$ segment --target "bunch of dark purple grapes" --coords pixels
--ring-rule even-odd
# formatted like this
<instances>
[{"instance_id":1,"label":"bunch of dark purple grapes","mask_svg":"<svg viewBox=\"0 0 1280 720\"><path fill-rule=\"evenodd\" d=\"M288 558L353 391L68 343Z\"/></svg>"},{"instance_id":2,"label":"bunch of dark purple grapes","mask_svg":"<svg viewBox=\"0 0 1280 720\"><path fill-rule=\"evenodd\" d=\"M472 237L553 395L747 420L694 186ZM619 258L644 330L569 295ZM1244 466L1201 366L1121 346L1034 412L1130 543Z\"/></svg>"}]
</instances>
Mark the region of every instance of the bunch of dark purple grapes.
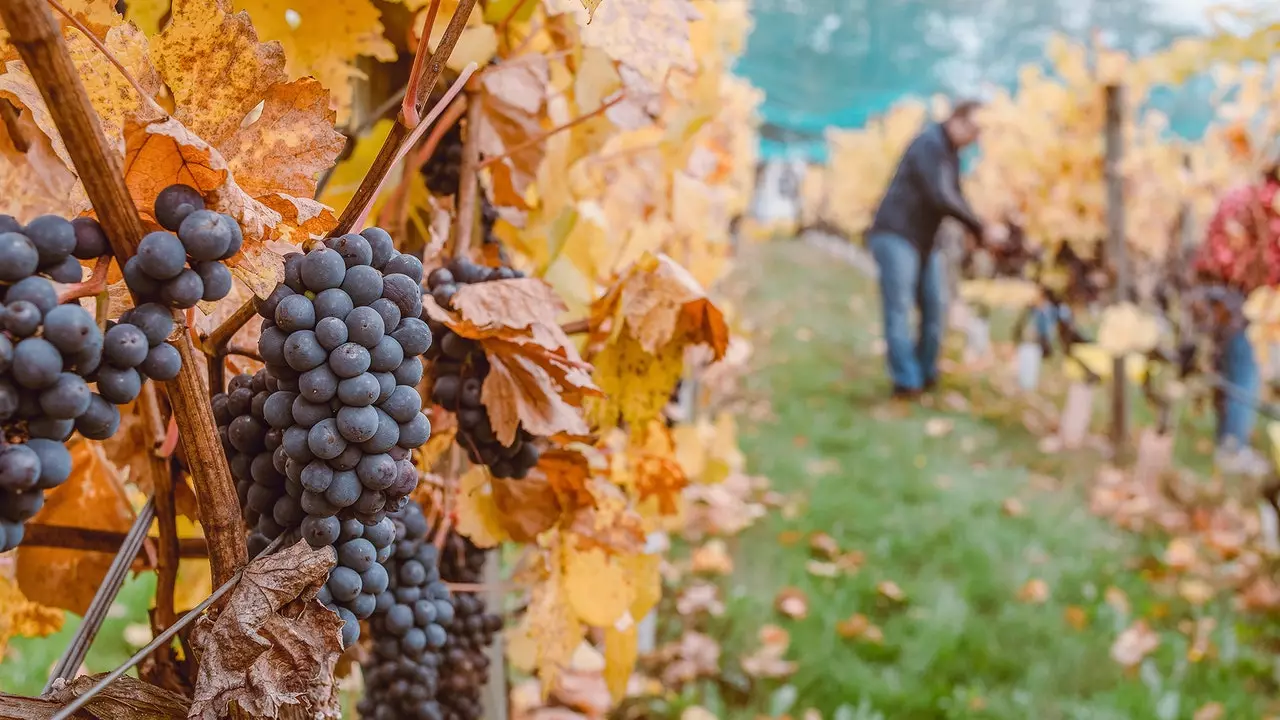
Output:
<instances>
[{"instance_id":1,"label":"bunch of dark purple grapes","mask_svg":"<svg viewBox=\"0 0 1280 720\"><path fill-rule=\"evenodd\" d=\"M232 276L223 262L238 253L243 243L243 236L239 225L231 216L206 209L202 198L194 188L180 184L167 187L157 197L154 207L156 219L165 230L149 233L141 241L135 255L124 264L123 273L128 288L140 301L159 302L171 308L188 309L203 301L216 301L225 298L232 288Z\"/></svg>"},{"instance_id":2,"label":"bunch of dark purple grapes","mask_svg":"<svg viewBox=\"0 0 1280 720\"><path fill-rule=\"evenodd\" d=\"M432 330L438 339L426 356L433 361L433 376L432 401L456 414L458 422L457 441L472 463L487 465L495 477L523 479L537 463L540 455L533 436L520 426L513 444L503 445L496 437L486 409L481 400L483 384L490 368L488 359L478 341L460 336L441 324L432 323ZM487 268L462 259L431 272L428 278L428 287L436 303L444 307L451 307L453 297L460 285L523 277L520 273L509 268Z\"/></svg>"},{"instance_id":3,"label":"bunch of dark purple grapes","mask_svg":"<svg viewBox=\"0 0 1280 720\"><path fill-rule=\"evenodd\" d=\"M442 720L443 714L436 698L439 684L438 673L448 636L447 630L454 621L454 604L437 566L437 552L429 537L429 525L419 505L411 501L400 511L390 516L396 527L396 537L391 555L385 565L389 581L386 590L377 596L377 606L370 622L373 638L373 654L362 667L365 684L365 694L359 705L361 717L371 720Z\"/></svg>"},{"instance_id":4,"label":"bunch of dark purple grapes","mask_svg":"<svg viewBox=\"0 0 1280 720\"><path fill-rule=\"evenodd\" d=\"M263 318L258 350L267 367L256 378L234 380L226 401L226 445L245 508L245 517L257 530L251 540L257 546L286 532L296 532L313 547L336 545L340 566L331 576L327 591L335 606L359 621L373 612L379 571L369 567L383 547L385 516L403 506L419 479L410 453L428 440L431 427L416 389L423 376L422 354L432 345L431 331L422 319L421 261L396 250L388 233L376 227L362 232L329 239L323 247L285 257L285 280L257 309ZM358 623L348 621L343 636L350 643L358 633ZM364 537L355 533L357 525L364 527Z\"/></svg>"},{"instance_id":5,"label":"bunch of dark purple grapes","mask_svg":"<svg viewBox=\"0 0 1280 720\"><path fill-rule=\"evenodd\" d=\"M422 165L421 172L428 188L432 194L440 196L457 195L460 184L460 169L463 150L463 139L461 123L455 123L444 135L432 156Z\"/></svg>"},{"instance_id":6,"label":"bunch of dark purple grapes","mask_svg":"<svg viewBox=\"0 0 1280 720\"><path fill-rule=\"evenodd\" d=\"M440 667L438 700L445 720L476 720L483 716L479 693L488 681L490 662L487 651L497 633L502 630L504 623L501 615L487 612L484 601L473 592L454 592L454 617L443 652L443 662ZM440 574L447 583L479 583L483 581L485 553L463 536L450 532L440 556Z\"/></svg>"},{"instance_id":7,"label":"bunch of dark purple grapes","mask_svg":"<svg viewBox=\"0 0 1280 720\"><path fill-rule=\"evenodd\" d=\"M121 420L116 406L136 399L145 376L165 380L175 377L181 365L179 352L164 342L174 326L168 309L146 304L127 312L118 323L108 323L104 334L93 315L74 300L63 301L58 283L78 283L84 278L80 261L110 257L110 247L100 225L90 217L69 220L51 215L38 216L24 226L8 215L0 215L0 450L0 552L16 547L24 536L23 524L35 515L45 502L43 492L64 483L71 471L71 458L64 444L76 430L87 439L105 439L116 433Z\"/></svg>"}]
</instances>

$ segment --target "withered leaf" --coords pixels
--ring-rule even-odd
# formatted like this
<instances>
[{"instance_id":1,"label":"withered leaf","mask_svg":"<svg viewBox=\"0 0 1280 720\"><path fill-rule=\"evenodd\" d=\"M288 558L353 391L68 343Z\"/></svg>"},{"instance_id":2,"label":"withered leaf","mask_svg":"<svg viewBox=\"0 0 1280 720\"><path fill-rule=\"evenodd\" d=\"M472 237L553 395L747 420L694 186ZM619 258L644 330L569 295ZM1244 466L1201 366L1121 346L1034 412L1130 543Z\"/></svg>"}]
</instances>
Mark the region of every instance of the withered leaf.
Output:
<instances>
[{"instance_id":1,"label":"withered leaf","mask_svg":"<svg viewBox=\"0 0 1280 720\"><path fill-rule=\"evenodd\" d=\"M512 540L521 543L531 543L536 541L538 535L555 525L560 518L561 506L555 491L547 480L530 475L524 479L491 478L491 484L493 500L500 514L499 520Z\"/></svg>"},{"instance_id":2,"label":"withered leaf","mask_svg":"<svg viewBox=\"0 0 1280 720\"><path fill-rule=\"evenodd\" d=\"M590 378L576 368L565 366L559 357L543 351L535 354L523 352L522 346L500 341L491 341L485 345L491 368L482 386L482 401L489 413L490 421L497 439L505 445L512 444L520 424L533 435L548 437L563 433L572 436L587 436L589 429L579 409L570 404L574 392L590 384Z\"/></svg>"},{"instance_id":3,"label":"withered leaf","mask_svg":"<svg viewBox=\"0 0 1280 720\"><path fill-rule=\"evenodd\" d=\"M80 440L70 447L74 470L66 482L46 495L45 505L32 521L38 523L126 533L132 524L135 514L123 487L120 475L104 456L98 443ZM20 546L17 552L17 577L20 589L31 600L40 604L63 608L84 615L114 558L108 554L53 548Z\"/></svg>"},{"instance_id":4,"label":"withered leaf","mask_svg":"<svg viewBox=\"0 0 1280 720\"><path fill-rule=\"evenodd\" d=\"M276 717L283 706L299 704L316 717L338 717L339 711L332 678L341 652L341 619L314 599L337 560L333 548L312 549L303 540L283 551L251 562L218 617L199 619L190 640L201 660L190 715L194 720L214 720L225 716L232 701L251 716Z\"/></svg>"},{"instance_id":5,"label":"withered leaf","mask_svg":"<svg viewBox=\"0 0 1280 720\"><path fill-rule=\"evenodd\" d=\"M555 491L561 502L570 512L580 507L594 506L596 502L588 487L592 474L588 459L581 453L566 449L552 448L545 451L540 455L536 471L541 474Z\"/></svg>"},{"instance_id":6,"label":"withered leaf","mask_svg":"<svg viewBox=\"0 0 1280 720\"><path fill-rule=\"evenodd\" d=\"M333 164L333 160L342 150L345 143L343 136L332 128L336 116L329 108L329 94L314 78L303 78L296 81L271 87L264 98L261 114L258 119L219 145L241 187L251 196L258 197L278 194L311 200L319 174ZM269 175L263 175L263 167L277 169Z\"/></svg>"},{"instance_id":7,"label":"withered leaf","mask_svg":"<svg viewBox=\"0 0 1280 720\"><path fill-rule=\"evenodd\" d=\"M591 315L593 331L598 334L602 328L624 324L648 354L657 354L660 349L675 338L694 344L705 343L711 347L717 360L723 357L728 345L728 329L721 312L707 297L705 292L689 272L665 254L646 253L625 271L605 295L593 303Z\"/></svg>"},{"instance_id":8,"label":"withered leaf","mask_svg":"<svg viewBox=\"0 0 1280 720\"><path fill-rule=\"evenodd\" d=\"M545 145L540 143L512 151L543 132L537 116L525 108L535 103L533 88L523 87L519 93L511 92L512 77L505 68L491 76L486 73L485 85L487 92L483 98L483 110L478 131L478 142L482 155L487 158L503 158L488 167L492 180L495 204L523 209L530 209L524 195L536 179L539 166L545 153ZM523 86L537 82L538 76L534 72L525 72L518 78Z\"/></svg>"}]
</instances>

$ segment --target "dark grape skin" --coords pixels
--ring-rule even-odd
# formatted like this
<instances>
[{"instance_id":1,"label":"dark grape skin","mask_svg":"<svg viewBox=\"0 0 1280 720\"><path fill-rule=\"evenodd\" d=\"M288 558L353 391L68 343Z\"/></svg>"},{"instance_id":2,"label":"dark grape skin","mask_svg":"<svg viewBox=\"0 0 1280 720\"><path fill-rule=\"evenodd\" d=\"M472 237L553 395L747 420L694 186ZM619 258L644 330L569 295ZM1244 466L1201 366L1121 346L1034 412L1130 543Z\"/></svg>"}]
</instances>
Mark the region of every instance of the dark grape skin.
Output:
<instances>
[{"instance_id":1,"label":"dark grape skin","mask_svg":"<svg viewBox=\"0 0 1280 720\"><path fill-rule=\"evenodd\" d=\"M204 290L201 300L215 302L228 296L233 288L233 279L230 271L223 263L215 261L198 262L193 268L203 283Z\"/></svg>"},{"instance_id":2,"label":"dark grape skin","mask_svg":"<svg viewBox=\"0 0 1280 720\"><path fill-rule=\"evenodd\" d=\"M120 323L107 330L104 339L104 359L110 364L118 368L132 368L138 366L146 359L150 345L146 336L142 330L131 324L125 323Z\"/></svg>"},{"instance_id":3,"label":"dark grape skin","mask_svg":"<svg viewBox=\"0 0 1280 720\"><path fill-rule=\"evenodd\" d=\"M89 408L91 392L86 382L78 375L68 372L59 373L56 382L40 394L40 406L47 416L52 418L73 420Z\"/></svg>"},{"instance_id":4,"label":"dark grape skin","mask_svg":"<svg viewBox=\"0 0 1280 720\"><path fill-rule=\"evenodd\" d=\"M293 294L282 299L277 306L274 315L276 325L285 332L291 333L298 330L312 330L316 324L316 315L315 308L311 300L304 295Z\"/></svg>"},{"instance_id":5,"label":"dark grape skin","mask_svg":"<svg viewBox=\"0 0 1280 720\"><path fill-rule=\"evenodd\" d=\"M317 293L329 289L339 288L345 278L346 264L341 254L329 248L319 247L308 253L302 262L301 275L303 281L308 290Z\"/></svg>"},{"instance_id":6,"label":"dark grape skin","mask_svg":"<svg viewBox=\"0 0 1280 720\"><path fill-rule=\"evenodd\" d=\"M109 438L117 432L121 421L119 410L111 403L95 393L91 398L89 407L86 412L75 420L75 429L88 439L101 440Z\"/></svg>"},{"instance_id":7,"label":"dark grape skin","mask_svg":"<svg viewBox=\"0 0 1280 720\"><path fill-rule=\"evenodd\" d=\"M326 317L317 322L315 329L317 340L325 350L331 351L348 341L348 331L346 323L337 317Z\"/></svg>"},{"instance_id":8,"label":"dark grape skin","mask_svg":"<svg viewBox=\"0 0 1280 720\"><path fill-rule=\"evenodd\" d=\"M105 233L97 220L90 217L79 217L72 220L76 242L72 254L75 258L83 260L90 260L111 254L111 249Z\"/></svg>"},{"instance_id":9,"label":"dark grape skin","mask_svg":"<svg viewBox=\"0 0 1280 720\"><path fill-rule=\"evenodd\" d=\"M49 439L32 438L25 445L39 457L41 470L37 482L37 487L45 490L54 488L60 485L68 479L72 471L72 459L70 453L62 442Z\"/></svg>"},{"instance_id":10,"label":"dark grape skin","mask_svg":"<svg viewBox=\"0 0 1280 720\"><path fill-rule=\"evenodd\" d=\"M334 317L345 320L346 316L354 309L354 304L349 295L339 288L331 288L317 294L314 301L316 316L318 318Z\"/></svg>"},{"instance_id":11,"label":"dark grape skin","mask_svg":"<svg viewBox=\"0 0 1280 720\"><path fill-rule=\"evenodd\" d=\"M30 302L20 300L11 303L5 307L4 318L4 326L15 338L24 338L35 334L40 327L41 321L41 314L38 308Z\"/></svg>"},{"instance_id":12,"label":"dark grape skin","mask_svg":"<svg viewBox=\"0 0 1280 720\"><path fill-rule=\"evenodd\" d=\"M416 283L421 284L423 277L424 269L421 260L415 256L407 253L400 253L391 259L382 270L386 275L401 274L409 277Z\"/></svg>"},{"instance_id":13,"label":"dark grape skin","mask_svg":"<svg viewBox=\"0 0 1280 720\"><path fill-rule=\"evenodd\" d=\"M138 306L126 312L121 318L121 322L128 323L140 329L146 337L148 343L153 347L165 341L174 329L173 313L167 308L157 303L147 303Z\"/></svg>"},{"instance_id":14,"label":"dark grape skin","mask_svg":"<svg viewBox=\"0 0 1280 720\"><path fill-rule=\"evenodd\" d=\"M422 312L422 290L418 282L405 275L399 274L384 275L383 280L384 284L383 297L392 300L397 306L403 318L418 318Z\"/></svg>"},{"instance_id":15,"label":"dark grape skin","mask_svg":"<svg viewBox=\"0 0 1280 720\"><path fill-rule=\"evenodd\" d=\"M372 253L371 265L375 268L382 269L389 260L393 257L396 252L393 239L384 229L376 227L369 227L359 233L369 241Z\"/></svg>"},{"instance_id":16,"label":"dark grape skin","mask_svg":"<svg viewBox=\"0 0 1280 720\"><path fill-rule=\"evenodd\" d=\"M179 309L188 309L196 306L205 295L205 288L200 275L190 268L183 270L175 277L161 283L160 290L160 299L171 307Z\"/></svg>"},{"instance_id":17,"label":"dark grape skin","mask_svg":"<svg viewBox=\"0 0 1280 720\"><path fill-rule=\"evenodd\" d=\"M143 270L141 260L135 256L125 262L122 272L128 289L140 297L152 297L159 293L160 282L153 278Z\"/></svg>"},{"instance_id":18,"label":"dark grape skin","mask_svg":"<svg viewBox=\"0 0 1280 720\"><path fill-rule=\"evenodd\" d=\"M195 188L182 184L175 184L165 188L158 194L153 207L155 217L161 226L170 231L177 232L188 215L197 210L203 210L205 206L203 199Z\"/></svg>"},{"instance_id":19,"label":"dark grape skin","mask_svg":"<svg viewBox=\"0 0 1280 720\"><path fill-rule=\"evenodd\" d=\"M333 240L331 248L343 258L346 268L361 265L367 266L372 263L373 255L372 247L366 238L358 234L349 233Z\"/></svg>"},{"instance_id":20,"label":"dark grape skin","mask_svg":"<svg viewBox=\"0 0 1280 720\"><path fill-rule=\"evenodd\" d=\"M332 351L328 356L329 367L338 377L345 378L355 377L369 370L371 365L371 354L369 350L358 344L351 342L347 342Z\"/></svg>"},{"instance_id":21,"label":"dark grape skin","mask_svg":"<svg viewBox=\"0 0 1280 720\"><path fill-rule=\"evenodd\" d=\"M83 267L76 258L69 256L62 261L62 262L52 266L43 271L54 281L59 283L70 284L81 282L84 278Z\"/></svg>"},{"instance_id":22,"label":"dark grape skin","mask_svg":"<svg viewBox=\"0 0 1280 720\"><path fill-rule=\"evenodd\" d=\"M139 244L136 255L141 269L151 278L159 281L171 279L179 275L186 267L186 252L182 243L176 236L169 232L157 231L146 235Z\"/></svg>"},{"instance_id":23,"label":"dark grape skin","mask_svg":"<svg viewBox=\"0 0 1280 720\"><path fill-rule=\"evenodd\" d=\"M11 491L24 491L34 488L41 472L40 458L35 451L23 444L5 446L0 452L0 489Z\"/></svg>"},{"instance_id":24,"label":"dark grape skin","mask_svg":"<svg viewBox=\"0 0 1280 720\"><path fill-rule=\"evenodd\" d=\"M45 278L37 276L22 279L10 287L4 297L6 303L25 301L32 303L39 309L42 315L51 311L59 304L57 291L52 282Z\"/></svg>"},{"instance_id":25,"label":"dark grape skin","mask_svg":"<svg viewBox=\"0 0 1280 720\"><path fill-rule=\"evenodd\" d=\"M341 289L346 292L356 306L368 306L383 295L384 286L382 273L372 266L364 265L348 267Z\"/></svg>"},{"instance_id":26,"label":"dark grape skin","mask_svg":"<svg viewBox=\"0 0 1280 720\"><path fill-rule=\"evenodd\" d=\"M76 247L76 234L74 225L66 219L56 215L42 215L29 222L24 229L24 233L36 248L38 256L38 267L45 268L61 263Z\"/></svg>"},{"instance_id":27,"label":"dark grape skin","mask_svg":"<svg viewBox=\"0 0 1280 720\"><path fill-rule=\"evenodd\" d=\"M36 272L40 257L35 245L24 235L17 232L2 232L0 236L0 281L7 282L16 282Z\"/></svg>"},{"instance_id":28,"label":"dark grape skin","mask_svg":"<svg viewBox=\"0 0 1280 720\"><path fill-rule=\"evenodd\" d=\"M371 307L355 307L347 316L345 320L349 340L368 348L374 348L383 337L386 331L381 315Z\"/></svg>"},{"instance_id":29,"label":"dark grape skin","mask_svg":"<svg viewBox=\"0 0 1280 720\"><path fill-rule=\"evenodd\" d=\"M188 255L196 261L215 261L224 256L231 243L233 232L230 226L236 223L230 217L208 210L194 210L184 218L177 233Z\"/></svg>"},{"instance_id":30,"label":"dark grape skin","mask_svg":"<svg viewBox=\"0 0 1280 720\"><path fill-rule=\"evenodd\" d=\"M278 285L267 298L257 302L257 311L261 317L274 323L274 315L279 303L286 297L295 294L288 286L282 285Z\"/></svg>"},{"instance_id":31,"label":"dark grape skin","mask_svg":"<svg viewBox=\"0 0 1280 720\"><path fill-rule=\"evenodd\" d=\"M55 384L62 367L62 357L53 344L41 338L25 338L15 346L12 371L13 377L19 386L35 390L40 390Z\"/></svg>"},{"instance_id":32,"label":"dark grape skin","mask_svg":"<svg viewBox=\"0 0 1280 720\"><path fill-rule=\"evenodd\" d=\"M150 349L147 356L139 366L139 370L150 379L165 382L176 378L181 369L181 355L173 346L162 343Z\"/></svg>"},{"instance_id":33,"label":"dark grape skin","mask_svg":"<svg viewBox=\"0 0 1280 720\"><path fill-rule=\"evenodd\" d=\"M136 370L131 368L121 369L108 365L98 369L97 376L98 393L105 399L118 405L123 405L135 399L141 391L141 376Z\"/></svg>"}]
</instances>

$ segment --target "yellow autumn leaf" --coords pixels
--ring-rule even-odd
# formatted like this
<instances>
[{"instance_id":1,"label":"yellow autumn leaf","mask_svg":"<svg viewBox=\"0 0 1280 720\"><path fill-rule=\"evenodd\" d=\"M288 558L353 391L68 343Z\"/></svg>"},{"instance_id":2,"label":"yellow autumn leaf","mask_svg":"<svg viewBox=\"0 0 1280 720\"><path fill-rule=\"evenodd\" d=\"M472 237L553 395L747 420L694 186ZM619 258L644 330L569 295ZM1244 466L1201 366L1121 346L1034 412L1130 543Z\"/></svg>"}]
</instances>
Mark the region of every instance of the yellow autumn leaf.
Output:
<instances>
[{"instance_id":1,"label":"yellow autumn leaf","mask_svg":"<svg viewBox=\"0 0 1280 720\"><path fill-rule=\"evenodd\" d=\"M604 658L605 662L604 678L614 701L618 702L625 696L627 685L633 673L638 656L638 641L637 624L631 623L624 631L611 626L605 629Z\"/></svg>"},{"instance_id":2,"label":"yellow autumn leaf","mask_svg":"<svg viewBox=\"0 0 1280 720\"><path fill-rule=\"evenodd\" d=\"M619 559L634 591L634 597L629 609L631 616L638 622L648 615L662 598L662 584L661 569L662 557L658 554L623 555Z\"/></svg>"},{"instance_id":3,"label":"yellow autumn leaf","mask_svg":"<svg viewBox=\"0 0 1280 720\"><path fill-rule=\"evenodd\" d=\"M151 36L159 32L161 28L160 24L165 15L170 11L171 0L131 0L126 4L125 19L135 25L147 35Z\"/></svg>"},{"instance_id":4,"label":"yellow autumn leaf","mask_svg":"<svg viewBox=\"0 0 1280 720\"><path fill-rule=\"evenodd\" d=\"M597 548L581 549L577 544L573 535L567 535L562 547L563 569L563 585L567 601L577 616L583 623L597 627L607 627L618 621L629 609L636 595L630 579L621 562Z\"/></svg>"},{"instance_id":5,"label":"yellow autumn leaf","mask_svg":"<svg viewBox=\"0 0 1280 720\"><path fill-rule=\"evenodd\" d=\"M62 627L65 615L61 609L45 606L31 601L21 592L16 581L6 567L0 567L0 657L4 657L5 651L9 640L14 637L43 637L59 631Z\"/></svg>"},{"instance_id":6,"label":"yellow autumn leaf","mask_svg":"<svg viewBox=\"0 0 1280 720\"><path fill-rule=\"evenodd\" d=\"M639 340L627 332L608 345L592 359L595 368L594 379L605 395L601 398L589 398L584 406L588 411L590 420L595 427L610 428L624 422L630 426L643 427L650 421L659 417L669 400L671 392L684 370L683 344L676 342L667 343L655 354L646 353Z\"/></svg>"},{"instance_id":7,"label":"yellow autumn leaf","mask_svg":"<svg viewBox=\"0 0 1280 720\"><path fill-rule=\"evenodd\" d=\"M291 80L313 75L333 96L340 124L346 122L353 96L353 81L364 76L354 65L358 57L367 56L385 62L396 60L395 47L385 38L380 12L370 0L342 0L338 3L327 0L235 0L235 10L248 12L261 40L280 42L284 49L287 71Z\"/></svg>"},{"instance_id":8,"label":"yellow autumn leaf","mask_svg":"<svg viewBox=\"0 0 1280 720\"><path fill-rule=\"evenodd\" d=\"M1097 336L1097 345L1113 356L1118 356L1148 352L1156 346L1159 340L1160 330L1157 319L1152 315L1143 311L1131 303L1120 303L1109 307L1103 311Z\"/></svg>"},{"instance_id":9,"label":"yellow autumn leaf","mask_svg":"<svg viewBox=\"0 0 1280 720\"><path fill-rule=\"evenodd\" d=\"M457 499L455 530L481 548L491 548L508 539L490 486L486 468L482 465L473 465L460 477Z\"/></svg>"}]
</instances>

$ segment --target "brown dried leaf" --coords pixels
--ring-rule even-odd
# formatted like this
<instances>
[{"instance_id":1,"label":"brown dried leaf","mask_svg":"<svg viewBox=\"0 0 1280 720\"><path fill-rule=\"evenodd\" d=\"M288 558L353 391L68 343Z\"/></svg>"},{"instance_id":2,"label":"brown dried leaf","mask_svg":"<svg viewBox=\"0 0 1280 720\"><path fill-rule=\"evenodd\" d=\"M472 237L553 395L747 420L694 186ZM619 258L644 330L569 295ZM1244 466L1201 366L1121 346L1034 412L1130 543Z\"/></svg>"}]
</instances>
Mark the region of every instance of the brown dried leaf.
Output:
<instances>
[{"instance_id":1,"label":"brown dried leaf","mask_svg":"<svg viewBox=\"0 0 1280 720\"><path fill-rule=\"evenodd\" d=\"M533 435L547 437L562 434L584 438L590 432L579 408L572 404L575 400L580 403L584 392L599 393L581 364L573 364L566 358L535 346L492 340L484 344L491 367L482 387L482 401L488 411L495 435L500 442L510 446L520 425Z\"/></svg>"},{"instance_id":2,"label":"brown dried leaf","mask_svg":"<svg viewBox=\"0 0 1280 720\"><path fill-rule=\"evenodd\" d=\"M841 551L837 542L832 536L824 532L817 532L810 536L810 550L815 554L830 560L839 556Z\"/></svg>"},{"instance_id":3,"label":"brown dried leaf","mask_svg":"<svg viewBox=\"0 0 1280 720\"><path fill-rule=\"evenodd\" d=\"M526 338L547 350L567 352L576 346L558 325L558 315L565 310L565 305L548 283L537 278L521 278L461 286L453 299L458 319L446 323L461 335L476 339L500 338L505 339ZM452 320L447 314L443 319Z\"/></svg>"},{"instance_id":4,"label":"brown dried leaf","mask_svg":"<svg viewBox=\"0 0 1280 720\"><path fill-rule=\"evenodd\" d=\"M626 328L648 354L655 354L670 341L679 338L688 343L710 345L715 360L722 358L728 346L728 329L721 312L707 297L705 292L688 271L666 255L646 253L625 271L605 295L592 305L591 324L594 333L599 334L606 326L619 327L625 323Z\"/></svg>"},{"instance_id":5,"label":"brown dried leaf","mask_svg":"<svg viewBox=\"0 0 1280 720\"><path fill-rule=\"evenodd\" d=\"M342 620L314 599L337 559L330 547L315 550L302 541L280 552L251 562L217 619L201 618L190 639L201 660L190 715L191 719L212 720L225 716L232 701L250 715L275 717L284 705L300 704L317 717L338 717L339 711L332 678L340 654Z\"/></svg>"},{"instance_id":6,"label":"brown dried leaf","mask_svg":"<svg viewBox=\"0 0 1280 720\"><path fill-rule=\"evenodd\" d=\"M45 213L63 213L69 208L87 206L87 201L76 177L57 154L49 138L36 125L31 113L25 112L18 116L13 136L5 123L0 123L0 193L5 199L5 212L24 222ZM0 74L0 81L9 76Z\"/></svg>"},{"instance_id":7,"label":"brown dried leaf","mask_svg":"<svg viewBox=\"0 0 1280 720\"><path fill-rule=\"evenodd\" d=\"M579 546L583 548L597 547L611 553L622 555L639 553L645 546L647 538L643 520L629 504L619 487L606 483L594 483L590 488L594 499L593 504L584 506L565 525L577 537Z\"/></svg>"},{"instance_id":8,"label":"brown dried leaf","mask_svg":"<svg viewBox=\"0 0 1280 720\"><path fill-rule=\"evenodd\" d=\"M155 65L172 93L176 107L175 117L195 134L217 147L237 132L243 120L269 93L272 86L288 82L283 49L279 43L260 43L247 12L227 13L230 3L225 0L173 0L170 24L151 41Z\"/></svg>"},{"instance_id":9,"label":"brown dried leaf","mask_svg":"<svg viewBox=\"0 0 1280 720\"><path fill-rule=\"evenodd\" d=\"M754 678L782 678L793 674L797 668L797 663L785 660L784 657L789 647L790 637L787 631L775 625L762 626L758 634L761 645L756 651L740 660L745 673Z\"/></svg>"},{"instance_id":10,"label":"brown dried leaf","mask_svg":"<svg viewBox=\"0 0 1280 720\"><path fill-rule=\"evenodd\" d=\"M534 102L538 72L502 68L497 72L485 74L484 87L487 92L483 99L483 110L478 128L478 142L482 156L503 158L488 166L491 177L495 204L524 210L531 209L524 196L534 182L545 152L545 143L538 143L513 152L509 152L544 132L535 110L527 110ZM518 83L520 92L514 92L511 87ZM545 96L545 83L541 95Z\"/></svg>"},{"instance_id":11,"label":"brown dried leaf","mask_svg":"<svg viewBox=\"0 0 1280 720\"><path fill-rule=\"evenodd\" d=\"M1137 666L1145 656L1154 651L1160 644L1159 636L1149 627L1145 620L1139 620L1121 633L1113 644L1110 651L1111 659L1128 669Z\"/></svg>"},{"instance_id":12,"label":"brown dried leaf","mask_svg":"<svg viewBox=\"0 0 1280 720\"><path fill-rule=\"evenodd\" d=\"M120 475L106 459L98 443L79 440L70 445L74 471L65 483L47 494L44 506L32 522L126 533L132 524L135 514L124 489ZM83 616L104 578L113 558L108 554L51 548L21 546L17 551L17 577L21 591L32 601L69 610Z\"/></svg>"},{"instance_id":13,"label":"brown dried leaf","mask_svg":"<svg viewBox=\"0 0 1280 720\"><path fill-rule=\"evenodd\" d=\"M871 622L866 616L860 613L856 613L846 619L838 622L836 628L838 634L845 639L862 639L880 645L884 640L882 630Z\"/></svg>"},{"instance_id":14,"label":"brown dried leaf","mask_svg":"<svg viewBox=\"0 0 1280 720\"><path fill-rule=\"evenodd\" d=\"M553 489L566 509L571 512L581 507L595 507L596 501L588 486L593 475L587 458L581 453L566 449L552 448L541 453L535 471L543 476Z\"/></svg>"},{"instance_id":15,"label":"brown dried leaf","mask_svg":"<svg viewBox=\"0 0 1280 720\"><path fill-rule=\"evenodd\" d=\"M329 93L314 79L309 77L271 87L264 98L262 111L258 119L218 145L228 162L238 184L251 196L260 197L276 194L311 200L319 174L332 165L346 143L343 136L334 129L335 113L329 109ZM309 214L300 210L299 215Z\"/></svg>"},{"instance_id":16,"label":"brown dried leaf","mask_svg":"<svg viewBox=\"0 0 1280 720\"><path fill-rule=\"evenodd\" d=\"M537 536L557 523L560 518L562 510L556 491L546 479L531 475L523 479L491 478L493 500L500 514L499 520L512 540L521 543L536 543Z\"/></svg>"}]
</instances>

